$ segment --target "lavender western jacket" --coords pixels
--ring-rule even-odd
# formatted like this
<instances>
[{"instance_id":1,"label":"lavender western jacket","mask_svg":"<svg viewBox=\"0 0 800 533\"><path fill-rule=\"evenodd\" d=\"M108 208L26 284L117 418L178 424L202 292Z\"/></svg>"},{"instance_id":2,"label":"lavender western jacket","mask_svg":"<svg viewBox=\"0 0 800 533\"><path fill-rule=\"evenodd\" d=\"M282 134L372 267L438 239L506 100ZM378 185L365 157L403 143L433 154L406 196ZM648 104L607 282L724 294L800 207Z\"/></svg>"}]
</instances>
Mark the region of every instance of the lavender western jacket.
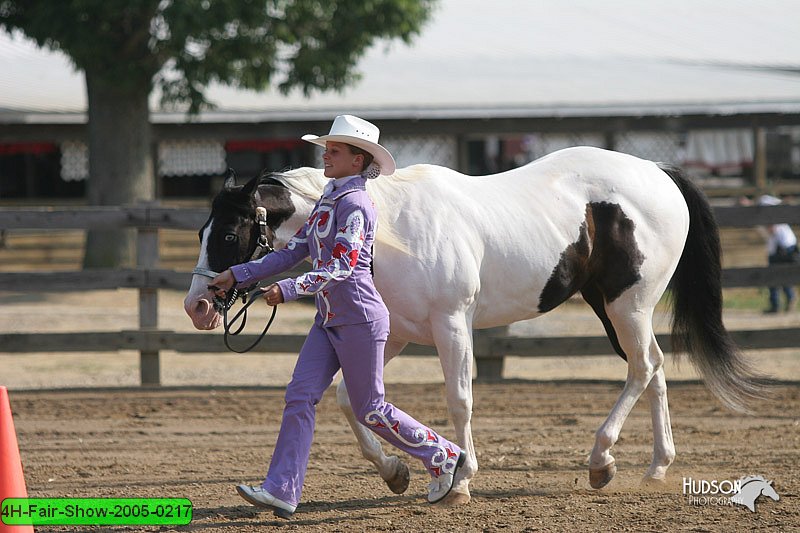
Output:
<instances>
[{"instance_id":1,"label":"lavender western jacket","mask_svg":"<svg viewBox=\"0 0 800 533\"><path fill-rule=\"evenodd\" d=\"M366 191L366 178L358 175L331 181L302 228L291 238L286 247L257 260L235 266L231 269L239 287L248 286L254 282L283 272L310 256L313 270L295 279L288 278L278 282L285 301L292 301L302 296L315 295L317 309L316 322L323 326L333 326L364 323L389 316L388 310L374 285L370 269L377 216L374 206Z\"/></svg>"}]
</instances>

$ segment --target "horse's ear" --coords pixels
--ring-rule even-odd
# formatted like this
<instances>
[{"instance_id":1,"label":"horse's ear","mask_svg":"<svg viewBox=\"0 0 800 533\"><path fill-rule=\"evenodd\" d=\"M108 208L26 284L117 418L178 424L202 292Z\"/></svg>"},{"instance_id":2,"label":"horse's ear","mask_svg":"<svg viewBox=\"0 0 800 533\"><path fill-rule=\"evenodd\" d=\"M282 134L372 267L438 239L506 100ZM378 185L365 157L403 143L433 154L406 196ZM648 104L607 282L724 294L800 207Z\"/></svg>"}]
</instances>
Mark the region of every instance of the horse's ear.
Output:
<instances>
[{"instance_id":1,"label":"horse's ear","mask_svg":"<svg viewBox=\"0 0 800 533\"><path fill-rule=\"evenodd\" d=\"M250 180L244 185L241 192L249 196L253 195L253 192L256 190L260 177L256 176Z\"/></svg>"},{"instance_id":2,"label":"horse's ear","mask_svg":"<svg viewBox=\"0 0 800 533\"><path fill-rule=\"evenodd\" d=\"M236 184L236 174L233 169L229 167L226 172L226 176L223 187L226 189L232 189Z\"/></svg>"}]
</instances>

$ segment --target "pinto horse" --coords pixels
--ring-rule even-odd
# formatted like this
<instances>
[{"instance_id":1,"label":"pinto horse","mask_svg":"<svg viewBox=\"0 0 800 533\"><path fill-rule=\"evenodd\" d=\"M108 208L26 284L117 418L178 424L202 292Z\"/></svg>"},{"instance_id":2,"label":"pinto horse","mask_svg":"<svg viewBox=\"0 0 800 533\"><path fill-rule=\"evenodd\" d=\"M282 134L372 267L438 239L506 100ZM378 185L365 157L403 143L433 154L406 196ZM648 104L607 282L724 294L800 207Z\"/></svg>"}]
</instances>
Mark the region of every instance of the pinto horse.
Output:
<instances>
[{"instance_id":1,"label":"pinto horse","mask_svg":"<svg viewBox=\"0 0 800 533\"><path fill-rule=\"evenodd\" d=\"M467 451L467 459L455 481L451 503L469 502L469 483L478 469L471 428L472 406L472 331L538 317L579 292L600 319L616 352L629 363L625 386L607 418L597 431L589 462L590 486L601 489L617 472L611 450L630 411L644 392L650 403L655 450L644 480L662 480L675 457L663 366L664 356L652 328L654 308L672 280L674 344L687 352L713 394L727 407L746 412L750 400L761 396L760 380L749 368L722 323L721 269L718 227L704 194L678 169L623 154L590 147L577 147L558 151L519 168L491 176L466 176L440 166L416 165L368 182L368 191L379 212L379 229L375 244L374 280L391 313L391 334L385 350L386 363L411 342L436 346L445 378L447 403L459 445ZM200 232L201 246L198 268L218 272L249 258L255 246L255 206L267 208L270 237L281 248L305 222L327 181L321 170L303 168L280 173L264 174L239 187L230 178L213 203L210 217ZM343 380L338 386L337 400L358 438L364 456L373 463L392 489L400 493L407 487L407 467L395 456L386 456L373 434L354 419ZM204 276L194 275L184 307L197 329L214 329L220 321Z\"/></svg>"}]
</instances>

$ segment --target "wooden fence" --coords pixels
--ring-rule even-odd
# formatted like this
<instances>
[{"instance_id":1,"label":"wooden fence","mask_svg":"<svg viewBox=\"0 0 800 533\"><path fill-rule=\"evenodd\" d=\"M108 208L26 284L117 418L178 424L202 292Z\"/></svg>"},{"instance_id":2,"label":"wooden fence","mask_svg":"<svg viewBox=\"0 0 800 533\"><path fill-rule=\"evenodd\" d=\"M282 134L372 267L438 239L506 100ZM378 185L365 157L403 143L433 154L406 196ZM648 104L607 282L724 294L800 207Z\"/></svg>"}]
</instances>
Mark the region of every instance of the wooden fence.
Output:
<instances>
[{"instance_id":1,"label":"wooden fence","mask_svg":"<svg viewBox=\"0 0 800 533\"><path fill-rule=\"evenodd\" d=\"M137 349L140 353L140 376L142 385L160 385L159 353L164 349L187 353L226 352L221 334L183 333L158 329L158 289L187 290L191 279L191 273L158 268L158 229L183 229L197 231L208 217L208 210L169 208L152 205L112 207L0 209L0 229L82 229L137 228L137 267L129 269L88 269L77 271L0 273L0 286L18 291L43 292L135 288L139 290L139 328L116 332L24 333L0 334L0 352L13 353L49 352L101 352ZM535 357L557 355L576 356L613 354L611 346L606 336L582 336L529 338L508 336L507 327L475 331L474 348L479 380L501 379L504 356ZM746 227L784 222L800 225L800 206L781 205L766 207L727 207L714 210L719 224L724 227ZM800 284L800 265L781 265L768 267L727 269L723 271L723 287L741 287ZM733 338L744 348L769 349L800 346L800 328L788 328L732 331ZM298 353L305 338L301 335L271 335L253 351L279 353ZM407 355L437 355L433 346L409 345L403 353ZM669 336L660 335L658 339L664 351L670 351ZM242 335L239 340L242 344L254 341L255 335Z\"/></svg>"}]
</instances>

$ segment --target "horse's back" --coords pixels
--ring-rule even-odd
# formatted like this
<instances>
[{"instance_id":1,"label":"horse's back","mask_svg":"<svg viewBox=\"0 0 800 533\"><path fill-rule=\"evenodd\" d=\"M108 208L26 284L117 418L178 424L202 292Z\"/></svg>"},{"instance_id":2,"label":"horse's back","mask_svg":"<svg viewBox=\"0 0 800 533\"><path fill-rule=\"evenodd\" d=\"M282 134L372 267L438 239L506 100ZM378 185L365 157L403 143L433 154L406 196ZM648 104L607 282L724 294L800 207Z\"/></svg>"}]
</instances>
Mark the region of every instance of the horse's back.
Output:
<instances>
[{"instance_id":1,"label":"horse's back","mask_svg":"<svg viewBox=\"0 0 800 533\"><path fill-rule=\"evenodd\" d=\"M613 206L634 224L638 235L649 247L674 235L675 246L682 247L688 228L688 211L682 195L673 180L653 162L622 153L591 147L574 147L557 151L518 168L494 175L468 176L446 168L433 165L416 165L400 170L391 187L404 187L404 194L392 194L391 209L401 234L421 244L427 234L450 233L450 239L430 238L431 249L424 252L428 255L445 252L448 241L453 246L481 242L480 250L470 250L485 256L515 260L530 259L529 253L535 253L538 260L546 263L558 259L565 246L576 241L581 225L586 223L587 208L592 205Z\"/></svg>"},{"instance_id":2,"label":"horse's back","mask_svg":"<svg viewBox=\"0 0 800 533\"><path fill-rule=\"evenodd\" d=\"M519 188L535 191L538 205L547 213L558 218L557 213L571 207L578 210L590 203L607 203L617 205L631 217L637 218L642 226L656 225L660 222L669 225L672 230L688 227L688 211L681 192L670 176L661 169L657 163L627 154L594 147L574 147L557 151L532 162L509 175Z\"/></svg>"},{"instance_id":3,"label":"horse's back","mask_svg":"<svg viewBox=\"0 0 800 533\"><path fill-rule=\"evenodd\" d=\"M531 209L541 213L569 208L561 201L588 202L611 202L628 203L632 209L658 210L660 204L680 210L684 202L679 190L670 177L653 162L627 154L588 146L579 146L558 150L520 167L497 174L482 176L469 176L445 167L433 165L414 165L398 171L399 182L413 183L419 191L434 199L439 205L456 204L466 213L474 215L492 205L507 205L513 208L515 204L527 205ZM665 202L653 201L662 198ZM475 205L478 210L470 210Z\"/></svg>"},{"instance_id":4,"label":"horse's back","mask_svg":"<svg viewBox=\"0 0 800 533\"><path fill-rule=\"evenodd\" d=\"M517 169L489 176L467 176L443 167L422 164L400 170L384 190L404 188L403 194L393 194L391 204L386 204L399 235L408 241L414 257L394 257L390 269L403 279L402 292L408 290L411 277L429 296L419 295L420 316L425 306L447 309L475 298L475 327L488 327L541 315L540 296L564 257L585 235L601 227L609 233L624 225L630 242L645 258L640 268L644 278L671 275L682 249L688 227L688 213L683 197L672 179L654 163L624 154L591 147L577 147L560 150Z\"/></svg>"}]
</instances>

